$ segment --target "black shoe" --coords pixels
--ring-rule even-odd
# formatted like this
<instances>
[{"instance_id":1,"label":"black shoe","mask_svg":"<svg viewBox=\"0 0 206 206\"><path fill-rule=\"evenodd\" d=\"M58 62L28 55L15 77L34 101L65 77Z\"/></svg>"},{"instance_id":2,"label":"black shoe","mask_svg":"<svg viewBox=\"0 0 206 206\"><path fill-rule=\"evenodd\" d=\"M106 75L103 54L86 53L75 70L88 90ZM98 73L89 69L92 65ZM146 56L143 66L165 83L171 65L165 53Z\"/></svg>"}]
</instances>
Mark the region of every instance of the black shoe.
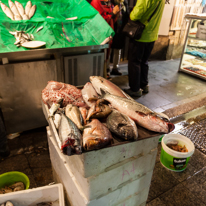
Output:
<instances>
[{"instance_id":1,"label":"black shoe","mask_svg":"<svg viewBox=\"0 0 206 206\"><path fill-rule=\"evenodd\" d=\"M146 86L142 88L142 92L144 93L148 93L149 91L149 85L146 85Z\"/></svg>"},{"instance_id":2,"label":"black shoe","mask_svg":"<svg viewBox=\"0 0 206 206\"><path fill-rule=\"evenodd\" d=\"M133 90L128 89L124 89L124 93L125 92L129 95L135 97L141 97L142 95L142 90L140 89L139 91L135 92L131 91Z\"/></svg>"},{"instance_id":3,"label":"black shoe","mask_svg":"<svg viewBox=\"0 0 206 206\"><path fill-rule=\"evenodd\" d=\"M119 69L114 68L116 69L113 68L110 74L113 75L122 75L122 73L117 70Z\"/></svg>"}]
</instances>

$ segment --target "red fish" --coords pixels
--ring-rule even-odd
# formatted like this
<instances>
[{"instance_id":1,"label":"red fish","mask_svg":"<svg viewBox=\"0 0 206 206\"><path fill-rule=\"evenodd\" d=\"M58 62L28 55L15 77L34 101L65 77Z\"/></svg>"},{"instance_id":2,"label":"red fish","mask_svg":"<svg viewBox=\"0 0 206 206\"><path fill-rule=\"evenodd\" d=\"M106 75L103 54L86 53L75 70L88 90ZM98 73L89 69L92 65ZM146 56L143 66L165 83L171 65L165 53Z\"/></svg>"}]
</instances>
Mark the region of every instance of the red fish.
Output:
<instances>
[{"instance_id":1,"label":"red fish","mask_svg":"<svg viewBox=\"0 0 206 206\"><path fill-rule=\"evenodd\" d=\"M111 134L108 128L98 120L97 119L93 119L88 125L87 123L88 128L84 129L83 136L83 146L85 150L93 150L102 148L106 146L111 143L113 139Z\"/></svg>"},{"instance_id":2,"label":"red fish","mask_svg":"<svg viewBox=\"0 0 206 206\"><path fill-rule=\"evenodd\" d=\"M43 102L49 106L50 108L53 103L58 103L62 98L63 100L62 105L63 107L67 105L68 104L72 104L76 106L78 106L85 107L86 105L82 97L82 95L81 90L72 85L54 81L49 81L46 87L45 88L42 92L42 98Z\"/></svg>"}]
</instances>

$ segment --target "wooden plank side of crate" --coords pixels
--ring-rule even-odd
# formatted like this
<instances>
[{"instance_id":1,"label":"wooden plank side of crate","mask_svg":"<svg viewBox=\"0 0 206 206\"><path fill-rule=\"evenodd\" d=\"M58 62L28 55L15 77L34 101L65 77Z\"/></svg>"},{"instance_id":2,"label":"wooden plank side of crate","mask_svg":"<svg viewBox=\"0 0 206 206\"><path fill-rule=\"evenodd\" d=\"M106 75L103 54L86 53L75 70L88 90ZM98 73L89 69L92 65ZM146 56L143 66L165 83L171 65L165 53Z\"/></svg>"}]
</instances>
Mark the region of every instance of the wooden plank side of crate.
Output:
<instances>
[{"instance_id":1,"label":"wooden plank side of crate","mask_svg":"<svg viewBox=\"0 0 206 206\"><path fill-rule=\"evenodd\" d=\"M118 202L120 203L113 205L116 206L138 206L136 205L140 206L144 206L146 203L148 196L150 187L146 187L148 188L143 189L141 192L137 193L130 197L126 199L121 202Z\"/></svg>"},{"instance_id":2,"label":"wooden plank side of crate","mask_svg":"<svg viewBox=\"0 0 206 206\"><path fill-rule=\"evenodd\" d=\"M143 176L136 180L131 182L116 190L98 199L93 200L89 202L89 206L106 206L104 205L110 206L119 205L119 203L128 198L132 196L136 193L136 194L139 193L150 186L152 175L153 171L150 171ZM136 206L137 206L143 202L136 202Z\"/></svg>"},{"instance_id":3,"label":"wooden plank side of crate","mask_svg":"<svg viewBox=\"0 0 206 206\"><path fill-rule=\"evenodd\" d=\"M68 163L74 165L75 168L79 168L79 172L85 177L88 177L100 174L101 173L108 171L114 167L121 162L126 160L134 156L144 155L148 154L151 150L157 147L160 136L156 136L156 137L128 143L110 148L106 148L82 154L81 157L77 156L73 156L72 158L68 157L69 156L65 157ZM79 166L80 161L79 160L81 159L83 166Z\"/></svg>"},{"instance_id":4,"label":"wooden plank side of crate","mask_svg":"<svg viewBox=\"0 0 206 206\"><path fill-rule=\"evenodd\" d=\"M109 192L111 192L123 186L129 182L129 181L133 181L139 178L146 173L152 170L153 170L155 164L157 151L157 147L149 153L145 155L143 155L132 157L115 165L109 170L98 175L93 176L86 178L82 176L77 167L72 164L69 164L70 169L74 176L75 176L78 183L80 185L84 192L86 197L90 200L98 198L100 196L105 195ZM101 187L98 186L101 185Z\"/></svg>"}]
</instances>

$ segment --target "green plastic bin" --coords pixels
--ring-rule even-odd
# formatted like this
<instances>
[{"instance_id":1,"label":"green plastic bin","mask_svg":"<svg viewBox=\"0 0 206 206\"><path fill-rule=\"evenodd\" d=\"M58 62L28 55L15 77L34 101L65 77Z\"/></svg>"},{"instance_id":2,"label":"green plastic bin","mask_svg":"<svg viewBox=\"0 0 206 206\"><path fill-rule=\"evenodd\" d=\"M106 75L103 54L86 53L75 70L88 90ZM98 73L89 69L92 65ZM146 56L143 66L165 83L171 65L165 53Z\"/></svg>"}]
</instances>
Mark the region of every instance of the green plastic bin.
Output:
<instances>
[{"instance_id":1,"label":"green plastic bin","mask_svg":"<svg viewBox=\"0 0 206 206\"><path fill-rule=\"evenodd\" d=\"M16 171L11 171L13 172L8 172L0 175L0 189L6 186L9 186L17 182L23 182L25 186L25 189L29 189L30 183L29 179L24 173Z\"/></svg>"}]
</instances>

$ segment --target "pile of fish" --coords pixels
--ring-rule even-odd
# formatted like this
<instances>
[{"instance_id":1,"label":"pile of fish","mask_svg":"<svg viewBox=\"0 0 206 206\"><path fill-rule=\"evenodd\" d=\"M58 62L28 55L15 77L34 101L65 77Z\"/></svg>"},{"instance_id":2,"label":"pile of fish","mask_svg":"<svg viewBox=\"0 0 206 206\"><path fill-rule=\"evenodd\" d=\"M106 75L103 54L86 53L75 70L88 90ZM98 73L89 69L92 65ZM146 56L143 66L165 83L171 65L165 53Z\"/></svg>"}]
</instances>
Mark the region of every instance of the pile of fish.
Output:
<instances>
[{"instance_id":1,"label":"pile of fish","mask_svg":"<svg viewBox=\"0 0 206 206\"><path fill-rule=\"evenodd\" d=\"M13 192L20 191L25 189L25 187L24 183L20 182L15 182L17 183L10 185L12 186L5 186L5 187L0 189L0 194L4 194Z\"/></svg>"},{"instance_id":2,"label":"pile of fish","mask_svg":"<svg viewBox=\"0 0 206 206\"><path fill-rule=\"evenodd\" d=\"M35 13L36 9L36 5L32 5L31 1L28 1L25 7L25 10L24 8L21 3L20 3L17 1L16 0L14 4L11 0L9 0L9 7L8 7L3 3L1 3L1 7L4 13L12 20L28 20L32 18Z\"/></svg>"},{"instance_id":3,"label":"pile of fish","mask_svg":"<svg viewBox=\"0 0 206 206\"><path fill-rule=\"evenodd\" d=\"M15 35L13 36L17 39L16 40L14 44L18 47L19 47L24 43L30 41L32 41L34 38L33 34L29 35L31 34L26 33L23 31L17 31L15 32L8 32L13 35Z\"/></svg>"},{"instance_id":4,"label":"pile of fish","mask_svg":"<svg viewBox=\"0 0 206 206\"><path fill-rule=\"evenodd\" d=\"M43 201L42 203L38 203L38 204L34 206L51 206L52 204L52 202L46 202L44 203ZM0 206L15 206L12 202L8 201L7 202L0 204Z\"/></svg>"},{"instance_id":5,"label":"pile of fish","mask_svg":"<svg viewBox=\"0 0 206 206\"><path fill-rule=\"evenodd\" d=\"M98 76L91 76L90 81L84 85L83 89L79 89L74 86L60 82L50 81L46 87L42 92L42 100L49 108L49 116L53 119L59 135L57 142L63 153L68 155L79 154L85 151L100 149L113 143L113 138L114 136L127 141L133 141L138 139L138 132L137 125L138 125L152 131L160 133L169 133L174 129L174 125L167 119L159 114L156 113L145 106L137 102L128 95L117 86L105 78Z\"/></svg>"}]
</instances>

